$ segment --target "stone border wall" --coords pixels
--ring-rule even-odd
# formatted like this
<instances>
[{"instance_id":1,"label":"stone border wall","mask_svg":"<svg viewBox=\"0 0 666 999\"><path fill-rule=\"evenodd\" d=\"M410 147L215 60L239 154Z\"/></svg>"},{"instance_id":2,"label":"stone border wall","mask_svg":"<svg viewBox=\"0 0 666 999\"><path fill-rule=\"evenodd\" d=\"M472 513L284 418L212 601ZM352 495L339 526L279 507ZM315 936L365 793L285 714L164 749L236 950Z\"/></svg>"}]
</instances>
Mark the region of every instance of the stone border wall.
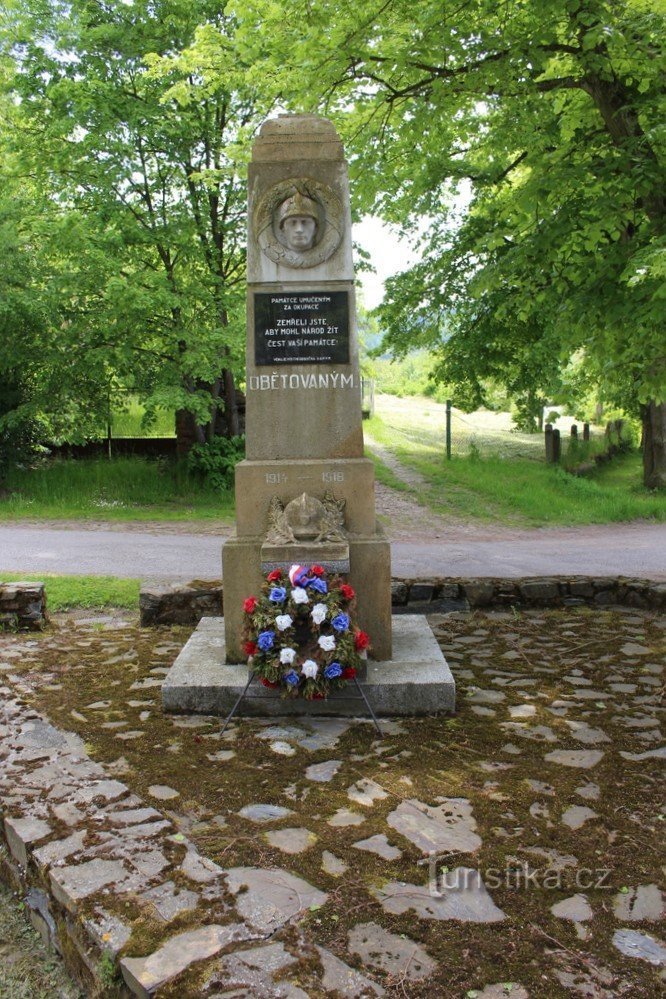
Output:
<instances>
[{"instance_id":1,"label":"stone border wall","mask_svg":"<svg viewBox=\"0 0 666 999\"><path fill-rule=\"evenodd\" d=\"M444 610L502 607L561 607L582 605L603 606L623 605L649 609L666 609L666 582L621 577L555 576L510 579L494 577L462 578L441 578L426 580L394 579L392 585L392 601L394 610L427 613Z\"/></svg>"},{"instance_id":2,"label":"stone border wall","mask_svg":"<svg viewBox=\"0 0 666 999\"><path fill-rule=\"evenodd\" d=\"M0 629L40 630L47 621L45 584L41 582L25 582L3 583L0 579Z\"/></svg>"},{"instance_id":3,"label":"stone border wall","mask_svg":"<svg viewBox=\"0 0 666 999\"><path fill-rule=\"evenodd\" d=\"M524 607L561 607L583 605L598 607L618 605L659 610L666 610L666 582L621 577L552 576L511 579L497 577L412 579L394 577L392 581L392 604L394 613L441 613L479 608ZM140 594L140 620L142 626L181 624L196 625L202 617L221 616L223 612L223 581L195 581L185 584L143 585ZM40 630L47 621L45 584L41 582L4 583L0 582L0 629Z\"/></svg>"},{"instance_id":4,"label":"stone border wall","mask_svg":"<svg viewBox=\"0 0 666 999\"><path fill-rule=\"evenodd\" d=\"M392 583L392 605L395 613L435 613L478 608L507 607L561 607L581 605L602 606L624 605L652 609L666 609L666 583L642 579L631 579L620 577L573 577L535 577L511 579L493 577L416 579L394 577ZM204 616L217 616L223 613L223 582L193 582L188 584L163 586L146 585L142 588L140 598L141 624L145 626L160 624L196 624Z\"/></svg>"}]
</instances>

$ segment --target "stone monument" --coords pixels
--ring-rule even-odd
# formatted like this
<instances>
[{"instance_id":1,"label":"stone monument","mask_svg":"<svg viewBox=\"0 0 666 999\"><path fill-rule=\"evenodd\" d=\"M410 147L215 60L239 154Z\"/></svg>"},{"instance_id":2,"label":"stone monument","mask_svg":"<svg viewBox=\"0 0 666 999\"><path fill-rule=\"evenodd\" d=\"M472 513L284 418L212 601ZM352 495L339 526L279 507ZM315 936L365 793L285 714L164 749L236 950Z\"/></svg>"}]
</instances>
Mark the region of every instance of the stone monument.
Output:
<instances>
[{"instance_id":1,"label":"stone monument","mask_svg":"<svg viewBox=\"0 0 666 999\"><path fill-rule=\"evenodd\" d=\"M399 617L392 625L390 547L375 517L374 465L364 457L348 177L342 145L332 123L315 115L285 115L265 122L254 145L249 172L248 208L246 386L246 458L236 468L236 535L223 546L224 621L205 619L174 666L162 689L165 709L196 711L227 710L247 677L246 657L242 650L243 600L259 591L266 573L274 568L319 563L330 571L344 573L357 593L357 624L372 637L371 657L381 665L368 668L368 696L376 685L374 710L385 714L454 709L454 689L450 671L424 618ZM337 713L331 702L281 701L273 695L254 697L247 708L254 713L296 712ZM411 709L402 702L405 682L417 688ZM393 633L399 634L399 648L394 649Z\"/></svg>"},{"instance_id":2,"label":"stone monument","mask_svg":"<svg viewBox=\"0 0 666 999\"><path fill-rule=\"evenodd\" d=\"M372 636L374 658L391 659L390 552L388 542L376 524L373 463L364 457L348 180L342 145L332 124L317 116L283 116L265 123L254 146L249 172L248 213L248 311L246 365L246 458L236 469L237 536L223 547L224 605L228 662L244 662L240 641L243 598L259 590L264 574L276 566L319 563L329 570L347 573L358 595L358 624Z\"/></svg>"}]
</instances>

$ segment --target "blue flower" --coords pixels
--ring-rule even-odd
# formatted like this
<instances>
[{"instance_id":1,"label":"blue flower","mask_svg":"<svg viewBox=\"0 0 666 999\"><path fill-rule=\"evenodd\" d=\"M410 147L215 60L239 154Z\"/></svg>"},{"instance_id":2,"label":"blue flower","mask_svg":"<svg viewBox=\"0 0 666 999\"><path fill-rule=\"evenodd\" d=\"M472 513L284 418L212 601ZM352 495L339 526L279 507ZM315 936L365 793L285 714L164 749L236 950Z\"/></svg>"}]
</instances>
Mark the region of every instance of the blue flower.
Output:
<instances>
[{"instance_id":1,"label":"blue flower","mask_svg":"<svg viewBox=\"0 0 666 999\"><path fill-rule=\"evenodd\" d=\"M283 587L275 587L271 589L269 596L269 600L274 603L282 603L286 598L286 589Z\"/></svg>"},{"instance_id":2,"label":"blue flower","mask_svg":"<svg viewBox=\"0 0 666 999\"><path fill-rule=\"evenodd\" d=\"M283 679L285 683L289 686L297 686L300 680L299 674L292 670L283 675Z\"/></svg>"},{"instance_id":3,"label":"blue flower","mask_svg":"<svg viewBox=\"0 0 666 999\"><path fill-rule=\"evenodd\" d=\"M266 652L273 648L275 636L275 631L264 631L259 634L257 641L258 646L261 651Z\"/></svg>"},{"instance_id":4,"label":"blue flower","mask_svg":"<svg viewBox=\"0 0 666 999\"><path fill-rule=\"evenodd\" d=\"M340 676L343 671L343 669L340 663L336 661L334 661L325 668L323 672L323 676L327 679L333 679Z\"/></svg>"},{"instance_id":5,"label":"blue flower","mask_svg":"<svg viewBox=\"0 0 666 999\"><path fill-rule=\"evenodd\" d=\"M315 577L307 580L306 585L310 587L316 592L322 594L326 594L328 591L328 586L325 580Z\"/></svg>"},{"instance_id":6,"label":"blue flower","mask_svg":"<svg viewBox=\"0 0 666 999\"><path fill-rule=\"evenodd\" d=\"M336 631L341 632L348 630L350 623L349 615L343 612L341 612L333 618L331 622L332 626Z\"/></svg>"}]
</instances>

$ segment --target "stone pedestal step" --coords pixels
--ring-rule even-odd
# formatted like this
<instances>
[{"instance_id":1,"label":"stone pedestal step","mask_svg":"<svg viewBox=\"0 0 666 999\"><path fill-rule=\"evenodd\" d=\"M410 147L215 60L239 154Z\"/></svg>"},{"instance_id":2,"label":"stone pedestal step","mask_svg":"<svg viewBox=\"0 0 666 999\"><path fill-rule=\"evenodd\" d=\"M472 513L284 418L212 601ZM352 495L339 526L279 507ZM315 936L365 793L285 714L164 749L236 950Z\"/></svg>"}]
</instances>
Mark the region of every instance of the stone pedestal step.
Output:
<instances>
[{"instance_id":1,"label":"stone pedestal step","mask_svg":"<svg viewBox=\"0 0 666 999\"><path fill-rule=\"evenodd\" d=\"M445 658L426 619L419 615L401 615L393 617L393 659L383 662L368 661L367 676L363 681L364 690L376 714L383 716L409 716L455 711L455 683ZM223 618L203 618L166 676L162 689L164 711L173 712L227 715L249 679L247 666L225 664L225 630ZM311 701L282 699L277 692L254 682L240 707L238 714L249 716L292 716L297 715L362 716L366 714L365 706L352 685L322 701Z\"/></svg>"}]
</instances>

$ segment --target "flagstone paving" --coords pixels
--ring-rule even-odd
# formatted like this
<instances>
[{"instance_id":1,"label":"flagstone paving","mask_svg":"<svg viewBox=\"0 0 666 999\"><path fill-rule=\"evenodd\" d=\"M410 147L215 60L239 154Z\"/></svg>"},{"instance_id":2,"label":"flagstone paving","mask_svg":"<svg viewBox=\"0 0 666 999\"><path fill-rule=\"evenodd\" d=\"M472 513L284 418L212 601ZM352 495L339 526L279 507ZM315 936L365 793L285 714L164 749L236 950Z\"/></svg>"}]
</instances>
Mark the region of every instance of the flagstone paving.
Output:
<instances>
[{"instance_id":1,"label":"flagstone paving","mask_svg":"<svg viewBox=\"0 0 666 999\"><path fill-rule=\"evenodd\" d=\"M459 712L455 717L384 721L381 740L367 719L237 720L222 736L218 718L163 716L158 687L189 633L184 627L140 631L128 616L62 616L43 635L0 635L0 675L4 700L0 715L0 801L6 837L16 862L28 867L35 891L50 890L101 946L123 961L123 977L136 993L166 999L225 996L337 996L550 997L653 997L666 983L662 854L665 818L659 803L666 749L661 735L660 694L666 621L639 609L570 610L439 615L430 619L458 683Z\"/></svg>"}]
</instances>

